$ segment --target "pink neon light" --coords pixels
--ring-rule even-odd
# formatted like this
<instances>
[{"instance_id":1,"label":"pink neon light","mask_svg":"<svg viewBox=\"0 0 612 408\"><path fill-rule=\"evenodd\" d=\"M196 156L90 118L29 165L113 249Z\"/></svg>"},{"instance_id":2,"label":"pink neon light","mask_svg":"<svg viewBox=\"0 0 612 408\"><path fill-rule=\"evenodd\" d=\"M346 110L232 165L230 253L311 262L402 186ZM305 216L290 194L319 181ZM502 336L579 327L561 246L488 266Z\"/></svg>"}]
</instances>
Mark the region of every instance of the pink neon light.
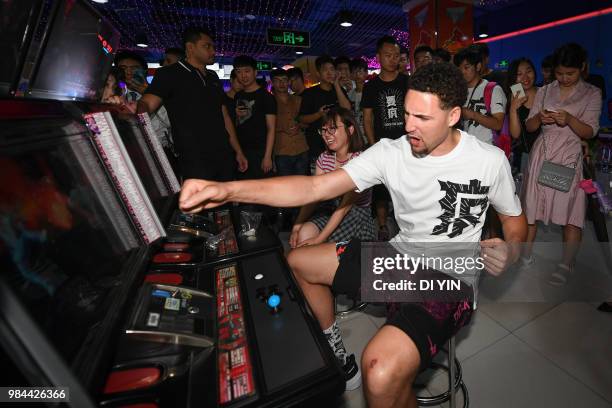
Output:
<instances>
[{"instance_id":1,"label":"pink neon light","mask_svg":"<svg viewBox=\"0 0 612 408\"><path fill-rule=\"evenodd\" d=\"M574 22L599 16L601 16L612 13L612 7L576 16L559 20L552 22L539 25L492 37L476 41L478 43L487 43L496 41L541 30Z\"/></svg>"}]
</instances>

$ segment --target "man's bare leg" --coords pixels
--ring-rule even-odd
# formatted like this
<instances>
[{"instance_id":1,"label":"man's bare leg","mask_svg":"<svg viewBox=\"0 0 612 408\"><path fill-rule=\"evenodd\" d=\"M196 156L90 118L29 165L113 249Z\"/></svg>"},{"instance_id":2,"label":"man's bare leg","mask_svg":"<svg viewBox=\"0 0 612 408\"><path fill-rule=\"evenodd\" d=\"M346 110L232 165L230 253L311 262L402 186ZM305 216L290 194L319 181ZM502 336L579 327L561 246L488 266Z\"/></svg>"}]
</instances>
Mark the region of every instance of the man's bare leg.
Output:
<instances>
[{"instance_id":1,"label":"man's bare leg","mask_svg":"<svg viewBox=\"0 0 612 408\"><path fill-rule=\"evenodd\" d=\"M334 300L331 288L339 263L336 253L336 243L330 243L301 247L290 252L287 258L296 280L300 286L330 346L339 362L343 367L347 390L357 389L361 384L361 375L353 355L348 355L343 343L339 327L335 320L334 307Z\"/></svg>"},{"instance_id":2,"label":"man's bare leg","mask_svg":"<svg viewBox=\"0 0 612 408\"><path fill-rule=\"evenodd\" d=\"M412 388L413 383L419 371L420 363L420 354L413 340L404 332L395 326L384 325L370 341L363 353L361 366L363 371L365 396L370 408L389 408L393 407L402 408L417 408L416 396Z\"/></svg>"},{"instance_id":3,"label":"man's bare leg","mask_svg":"<svg viewBox=\"0 0 612 408\"><path fill-rule=\"evenodd\" d=\"M293 250L287 255L287 260L299 285L306 299L323 330L331 326L335 322L334 309L334 299L330 288L332 284L339 263L337 258L335 249L336 247L335 243L326 243L318 245L301 247Z\"/></svg>"}]
</instances>

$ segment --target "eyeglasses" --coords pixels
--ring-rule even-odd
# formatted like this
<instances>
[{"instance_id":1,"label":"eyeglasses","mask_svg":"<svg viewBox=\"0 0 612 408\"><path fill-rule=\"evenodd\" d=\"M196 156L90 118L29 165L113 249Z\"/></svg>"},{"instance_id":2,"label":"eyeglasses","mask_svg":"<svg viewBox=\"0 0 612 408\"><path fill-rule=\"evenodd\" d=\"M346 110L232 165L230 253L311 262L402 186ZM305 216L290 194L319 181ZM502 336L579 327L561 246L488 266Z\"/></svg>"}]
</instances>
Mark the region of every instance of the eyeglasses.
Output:
<instances>
[{"instance_id":1,"label":"eyeglasses","mask_svg":"<svg viewBox=\"0 0 612 408\"><path fill-rule=\"evenodd\" d=\"M322 136L324 136L326 132L327 133L333 136L337 133L337 129L339 128L343 128L345 126L340 126L336 127L332 127L326 128L328 127L323 127L318 130L319 135Z\"/></svg>"}]
</instances>

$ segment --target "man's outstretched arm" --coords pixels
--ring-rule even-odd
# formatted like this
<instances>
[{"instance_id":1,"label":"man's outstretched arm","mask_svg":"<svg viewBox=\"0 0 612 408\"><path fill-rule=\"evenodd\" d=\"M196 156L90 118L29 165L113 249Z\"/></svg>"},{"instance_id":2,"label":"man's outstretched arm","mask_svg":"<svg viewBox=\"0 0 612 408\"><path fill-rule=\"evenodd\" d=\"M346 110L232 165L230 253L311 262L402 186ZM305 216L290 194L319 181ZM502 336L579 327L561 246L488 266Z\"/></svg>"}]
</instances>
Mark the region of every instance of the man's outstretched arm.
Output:
<instances>
[{"instance_id":1,"label":"man's outstretched arm","mask_svg":"<svg viewBox=\"0 0 612 408\"><path fill-rule=\"evenodd\" d=\"M228 202L237 202L261 204L279 207L298 207L309 203L323 201L337 197L356 189L355 184L344 170L340 169L320 176L298 176L276 177L259 180L251 180L227 182L223 183L196 179L189 179L184 182L180 192L179 205L180 209L187 212L197 212L203 209L213 208Z\"/></svg>"}]
</instances>

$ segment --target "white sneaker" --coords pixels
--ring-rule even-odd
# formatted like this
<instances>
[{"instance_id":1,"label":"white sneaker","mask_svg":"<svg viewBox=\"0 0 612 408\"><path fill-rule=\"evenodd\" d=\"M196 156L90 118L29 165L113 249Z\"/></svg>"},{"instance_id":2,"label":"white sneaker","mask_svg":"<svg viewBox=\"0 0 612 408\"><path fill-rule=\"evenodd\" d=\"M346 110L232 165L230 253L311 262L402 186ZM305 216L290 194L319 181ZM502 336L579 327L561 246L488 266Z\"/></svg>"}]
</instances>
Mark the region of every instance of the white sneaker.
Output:
<instances>
[{"instance_id":1,"label":"white sneaker","mask_svg":"<svg viewBox=\"0 0 612 408\"><path fill-rule=\"evenodd\" d=\"M567 265L559 263L556 269L551 275L548 281L548 283L554 286L565 286L573 273L573 268Z\"/></svg>"},{"instance_id":2,"label":"white sneaker","mask_svg":"<svg viewBox=\"0 0 612 408\"><path fill-rule=\"evenodd\" d=\"M535 264L535 260L533 256L533 255L528 258L521 256L519 260L519 268L522 269L527 269L534 265Z\"/></svg>"}]
</instances>

